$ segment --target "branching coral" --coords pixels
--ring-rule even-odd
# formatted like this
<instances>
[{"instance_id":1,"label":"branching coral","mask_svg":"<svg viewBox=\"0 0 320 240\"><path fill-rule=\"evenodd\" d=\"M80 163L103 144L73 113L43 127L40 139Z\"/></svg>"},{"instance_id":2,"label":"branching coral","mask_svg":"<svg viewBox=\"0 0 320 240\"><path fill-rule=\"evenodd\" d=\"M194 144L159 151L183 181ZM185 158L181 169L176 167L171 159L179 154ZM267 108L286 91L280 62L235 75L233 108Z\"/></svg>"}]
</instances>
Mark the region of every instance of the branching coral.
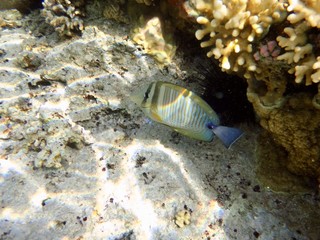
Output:
<instances>
[{"instance_id":1,"label":"branching coral","mask_svg":"<svg viewBox=\"0 0 320 240\"><path fill-rule=\"evenodd\" d=\"M271 0L261 1L243 1L235 0L229 1L225 0L221 1L217 0L212 1L204 0L190 0L189 5L198 12L197 22L204 27L196 32L196 38L202 40L207 36L209 40L205 40L201 43L201 47L212 47L208 54L209 57L213 56L220 61L220 65L223 71L244 72L245 78L251 78L253 72L257 72L261 71L257 67L252 55L253 47L253 43L267 34L272 23L279 22L283 20L286 16L285 5L282 1Z\"/></svg>"},{"instance_id":2,"label":"branching coral","mask_svg":"<svg viewBox=\"0 0 320 240\"><path fill-rule=\"evenodd\" d=\"M300 21L301 20L305 19L311 27L315 27L320 28L320 5L318 0L301 0L303 1L297 0L289 0L290 6L289 4L288 11L294 11L294 13L289 15L288 19L291 23L295 23Z\"/></svg>"},{"instance_id":3,"label":"branching coral","mask_svg":"<svg viewBox=\"0 0 320 240\"><path fill-rule=\"evenodd\" d=\"M306 85L310 85L313 83L318 83L320 80L320 71L319 66L320 64L319 57L316 56L314 47L309 41L308 34L312 27L316 27L319 35L320 21L320 5L313 3L316 1L309 1L305 4L299 1L293 1L291 0L288 10L294 11L288 16L287 20L293 25L284 29L284 32L288 37L278 36L277 40L279 44L285 51L285 53L279 56L277 60L283 60L290 64L294 63L292 67L289 71L289 73L295 74L295 81L300 84L304 79Z\"/></svg>"},{"instance_id":4,"label":"branching coral","mask_svg":"<svg viewBox=\"0 0 320 240\"><path fill-rule=\"evenodd\" d=\"M72 36L76 32L82 31L84 29L83 20L81 19L84 15L84 13L81 9L84 5L84 0L44 0L43 4L44 8L42 11L43 16L45 17L47 22L55 28L61 35Z\"/></svg>"},{"instance_id":5,"label":"branching coral","mask_svg":"<svg viewBox=\"0 0 320 240\"><path fill-rule=\"evenodd\" d=\"M195 11L188 11L192 16L196 15L197 22L204 27L196 32L196 39L208 39L201 43L201 47L212 47L207 56L212 56L219 60L222 70L231 73L236 73L248 79L249 89L257 89L256 84L263 86L264 90L259 92L263 97L262 101L266 105L278 104L281 99L286 88L286 80L278 80L278 76L283 69L279 64L274 61L281 51L274 40L264 40L263 39L267 35L272 24L283 22L287 15L285 2L276 0L258 1L248 1L242 0L222 1L216 0L212 1L198 0L190 0L188 3L189 7L185 9L193 8ZM258 44L260 47L260 53L256 52ZM257 79L262 83L256 83ZM262 44L262 39L265 43L266 44Z\"/></svg>"},{"instance_id":6,"label":"branching coral","mask_svg":"<svg viewBox=\"0 0 320 240\"><path fill-rule=\"evenodd\" d=\"M285 36L278 36L277 40L285 52L276 59L282 60L288 63L291 67L288 72L295 75L295 82L300 83L304 82L305 85L319 84L320 80L320 58L319 54L320 52L320 5L318 1L312 0L298 1L300 0L289 0L288 11L292 11L291 12L286 19L291 23L291 26L284 29ZM315 108L320 109L320 104L318 100L320 97L320 92L315 96L313 101Z\"/></svg>"}]
</instances>

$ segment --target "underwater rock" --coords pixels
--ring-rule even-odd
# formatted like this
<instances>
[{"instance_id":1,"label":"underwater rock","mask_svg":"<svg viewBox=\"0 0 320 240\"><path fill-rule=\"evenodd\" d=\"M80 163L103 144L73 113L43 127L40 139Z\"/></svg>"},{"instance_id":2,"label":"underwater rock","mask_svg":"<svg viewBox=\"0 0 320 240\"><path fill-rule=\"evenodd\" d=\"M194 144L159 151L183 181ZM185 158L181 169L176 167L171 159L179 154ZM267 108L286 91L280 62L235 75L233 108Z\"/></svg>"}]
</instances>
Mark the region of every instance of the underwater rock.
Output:
<instances>
[{"instance_id":1,"label":"underwater rock","mask_svg":"<svg viewBox=\"0 0 320 240\"><path fill-rule=\"evenodd\" d=\"M24 69L28 69L34 71L41 65L41 61L42 61L41 57L36 54L33 52L24 52L20 53L18 58L16 62L16 65Z\"/></svg>"},{"instance_id":2,"label":"underwater rock","mask_svg":"<svg viewBox=\"0 0 320 240\"><path fill-rule=\"evenodd\" d=\"M300 176L307 176L315 178L320 177L320 111L314 108L312 102L312 95L305 93L298 93L288 97L279 105L270 107L264 105L256 95L249 92L248 97L253 104L255 110L260 118L260 124L269 132L270 132L274 141L285 149L288 155L286 159L282 159L289 170L293 173Z\"/></svg>"},{"instance_id":3,"label":"underwater rock","mask_svg":"<svg viewBox=\"0 0 320 240\"><path fill-rule=\"evenodd\" d=\"M0 30L3 28L9 28L20 27L21 25L22 14L17 10L15 9L11 9L13 10L4 10L0 11Z\"/></svg>"},{"instance_id":4,"label":"underwater rock","mask_svg":"<svg viewBox=\"0 0 320 240\"><path fill-rule=\"evenodd\" d=\"M29 12L33 7L41 5L41 1L39 0L2 0L4 1L0 1L0 10L11 9L16 9L21 12L24 13Z\"/></svg>"},{"instance_id":5,"label":"underwater rock","mask_svg":"<svg viewBox=\"0 0 320 240\"><path fill-rule=\"evenodd\" d=\"M256 171L257 177L260 183L265 187L275 192L286 193L307 193L311 191L315 186L315 182L305 177L294 174L288 170L287 165L287 161L288 155L285 149L279 145L275 143L271 136L268 132L264 131L258 137L256 152L256 156L258 161L258 165Z\"/></svg>"},{"instance_id":6,"label":"underwater rock","mask_svg":"<svg viewBox=\"0 0 320 240\"><path fill-rule=\"evenodd\" d=\"M9 138L12 140L21 141L18 145L13 146L13 151L21 154L25 154L28 158L33 159L33 163L35 167L55 168L60 168L64 163L68 164L68 160L70 152L66 149L70 148L79 150L84 143L86 142L82 135L81 129L72 126L68 121L63 119L63 113L57 109L50 109L43 104L39 109L39 111L34 109L37 100L33 100L25 98L18 98L17 100L9 101L1 105L0 112L3 119L1 125L7 136L2 136L2 138ZM52 103L56 104L59 103L55 101ZM46 105L50 105L47 101Z\"/></svg>"}]
</instances>

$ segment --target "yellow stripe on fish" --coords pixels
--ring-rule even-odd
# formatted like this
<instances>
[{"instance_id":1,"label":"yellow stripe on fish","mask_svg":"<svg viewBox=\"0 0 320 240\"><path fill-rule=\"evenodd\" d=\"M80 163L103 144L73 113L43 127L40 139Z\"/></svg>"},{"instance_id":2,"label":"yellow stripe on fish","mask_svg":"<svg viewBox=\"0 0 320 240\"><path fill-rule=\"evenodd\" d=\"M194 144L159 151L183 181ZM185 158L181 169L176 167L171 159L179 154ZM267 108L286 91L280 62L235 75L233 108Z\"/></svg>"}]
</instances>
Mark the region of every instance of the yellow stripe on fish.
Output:
<instances>
[{"instance_id":1,"label":"yellow stripe on fish","mask_svg":"<svg viewBox=\"0 0 320 240\"><path fill-rule=\"evenodd\" d=\"M216 134L227 147L228 147L240 137L243 132L238 129L220 126L219 127L220 122L218 116L210 106L201 98L192 92L182 87L170 83L158 81L160 82L155 82L141 89L132 96L132 100L139 105L146 115L155 121L171 127L176 131L182 134L195 139L206 141L212 141L212 140Z\"/></svg>"}]
</instances>

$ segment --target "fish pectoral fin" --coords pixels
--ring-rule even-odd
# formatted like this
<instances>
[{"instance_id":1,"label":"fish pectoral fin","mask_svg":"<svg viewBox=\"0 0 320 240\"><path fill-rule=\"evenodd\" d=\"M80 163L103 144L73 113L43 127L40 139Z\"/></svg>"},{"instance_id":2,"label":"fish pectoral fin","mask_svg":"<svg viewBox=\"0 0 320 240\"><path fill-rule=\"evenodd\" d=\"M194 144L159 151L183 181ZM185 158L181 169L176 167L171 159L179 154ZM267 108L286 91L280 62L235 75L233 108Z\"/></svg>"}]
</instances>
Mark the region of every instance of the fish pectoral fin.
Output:
<instances>
[{"instance_id":1,"label":"fish pectoral fin","mask_svg":"<svg viewBox=\"0 0 320 240\"><path fill-rule=\"evenodd\" d=\"M148 115L151 119L155 121L163 124L163 121L159 114L158 114L153 111L151 111Z\"/></svg>"},{"instance_id":2,"label":"fish pectoral fin","mask_svg":"<svg viewBox=\"0 0 320 240\"><path fill-rule=\"evenodd\" d=\"M181 134L189 137L192 138L199 140L206 141L212 141L214 134L210 131L200 131L195 129L187 128L189 129L181 128L173 128L175 131Z\"/></svg>"}]
</instances>

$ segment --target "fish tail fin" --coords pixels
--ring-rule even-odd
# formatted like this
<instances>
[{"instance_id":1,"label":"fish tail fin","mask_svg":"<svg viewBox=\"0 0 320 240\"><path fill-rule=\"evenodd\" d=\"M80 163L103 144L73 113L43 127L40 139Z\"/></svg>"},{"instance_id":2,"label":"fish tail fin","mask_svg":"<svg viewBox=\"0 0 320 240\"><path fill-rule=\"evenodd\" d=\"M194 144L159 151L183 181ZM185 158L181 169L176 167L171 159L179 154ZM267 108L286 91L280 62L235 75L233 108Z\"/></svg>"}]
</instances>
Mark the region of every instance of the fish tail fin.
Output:
<instances>
[{"instance_id":1,"label":"fish tail fin","mask_svg":"<svg viewBox=\"0 0 320 240\"><path fill-rule=\"evenodd\" d=\"M212 129L212 130L216 136L220 139L225 146L225 147L229 149L233 143L234 143L243 135L243 131L239 129L230 127L222 126L216 126L216 127Z\"/></svg>"}]
</instances>

